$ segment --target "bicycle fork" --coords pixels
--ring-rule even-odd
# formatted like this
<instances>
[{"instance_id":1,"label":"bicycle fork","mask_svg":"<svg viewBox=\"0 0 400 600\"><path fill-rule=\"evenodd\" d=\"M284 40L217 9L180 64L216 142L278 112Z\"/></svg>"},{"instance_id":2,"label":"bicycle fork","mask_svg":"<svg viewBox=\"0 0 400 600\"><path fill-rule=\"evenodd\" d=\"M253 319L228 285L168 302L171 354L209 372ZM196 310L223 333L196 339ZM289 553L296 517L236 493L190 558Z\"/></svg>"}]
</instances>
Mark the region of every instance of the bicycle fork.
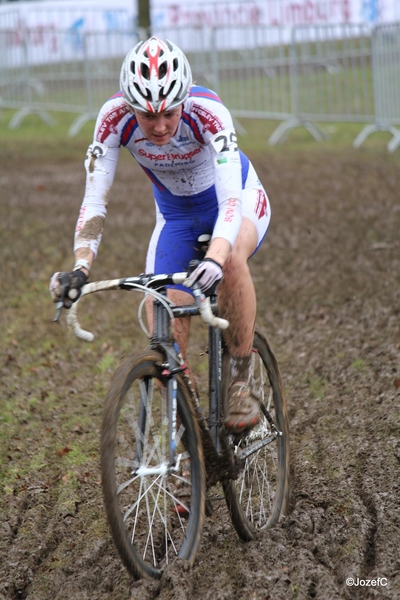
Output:
<instances>
[{"instance_id":1,"label":"bicycle fork","mask_svg":"<svg viewBox=\"0 0 400 600\"><path fill-rule=\"evenodd\" d=\"M209 405L210 409L209 420L209 428L211 436L218 454L221 454L221 445L219 433L221 425L222 402L221 385L222 374L221 370L222 354L221 333L219 329L213 327L209 327L209 354L210 358L209 365Z\"/></svg>"},{"instance_id":2,"label":"bicycle fork","mask_svg":"<svg viewBox=\"0 0 400 600\"><path fill-rule=\"evenodd\" d=\"M176 343L171 344L169 328L170 322L170 317L162 304L157 299L154 303L154 337L162 347L166 355L166 359L162 365L162 376L167 379L167 399L166 397L168 420L168 425L169 471L175 470L180 467L176 463L176 458L175 454L176 448L177 420L177 387L176 374L182 371L182 365L179 359L179 349Z\"/></svg>"}]
</instances>

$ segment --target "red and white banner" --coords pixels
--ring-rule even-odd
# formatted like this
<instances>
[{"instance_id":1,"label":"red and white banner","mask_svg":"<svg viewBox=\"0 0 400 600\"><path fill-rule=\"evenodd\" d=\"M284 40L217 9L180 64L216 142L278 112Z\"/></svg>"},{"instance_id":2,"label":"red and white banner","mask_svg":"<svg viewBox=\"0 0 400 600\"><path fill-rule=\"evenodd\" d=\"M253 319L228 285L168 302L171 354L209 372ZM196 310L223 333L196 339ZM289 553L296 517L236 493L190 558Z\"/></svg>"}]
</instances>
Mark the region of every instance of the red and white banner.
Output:
<instances>
[{"instance_id":1,"label":"red and white banner","mask_svg":"<svg viewBox=\"0 0 400 600\"><path fill-rule=\"evenodd\" d=\"M363 23L367 22L372 24L400 20L400 0L241 0L221 0L217 2L202 2L194 0L190 3L186 0L152 0L152 21L154 26L159 28L170 27L216 26L229 25L237 26L246 25L286 26L303 25L357 23Z\"/></svg>"},{"instance_id":2,"label":"red and white banner","mask_svg":"<svg viewBox=\"0 0 400 600\"><path fill-rule=\"evenodd\" d=\"M395 21L400 21L400 0L224 0L203 2L199 0L150 0L152 25L155 29L208 26L213 27L228 25L238 26L249 25L286 26L301 25L363 23L367 22L373 24ZM0 29L19 25L31 28L55 28L105 31L136 27L137 20L137 6L135 0L47 0L0 4Z\"/></svg>"},{"instance_id":3,"label":"red and white banner","mask_svg":"<svg viewBox=\"0 0 400 600\"><path fill-rule=\"evenodd\" d=\"M137 39L132 34L137 28L137 6L135 0L43 0L41 1L11 2L0 5L0 60L7 65L17 65L27 60L33 64L82 59L86 57L121 57ZM168 37L180 45L184 51L202 49L205 42L201 35L196 37L203 27L233 27L230 37L221 37L218 42L220 47L239 48L251 44L244 32L247 26L263 26L274 29L268 33L268 44L287 42L290 38L290 27L302 25L315 26L335 24L339 25L367 23L373 25L386 22L400 21L400 0L225 0L202 2L198 0L150 0L152 27L154 32ZM285 30L284 37L275 38L276 26ZM104 36L104 43L99 36L83 36L91 31Z\"/></svg>"}]
</instances>

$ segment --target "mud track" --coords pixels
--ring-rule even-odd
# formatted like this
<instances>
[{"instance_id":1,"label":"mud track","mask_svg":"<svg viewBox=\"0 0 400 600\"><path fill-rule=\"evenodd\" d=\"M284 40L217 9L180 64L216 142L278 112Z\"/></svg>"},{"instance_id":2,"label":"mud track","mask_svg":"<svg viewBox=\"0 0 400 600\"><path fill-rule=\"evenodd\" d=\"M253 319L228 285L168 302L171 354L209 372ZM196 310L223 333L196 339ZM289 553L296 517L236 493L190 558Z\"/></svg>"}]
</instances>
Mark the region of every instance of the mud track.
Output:
<instances>
[{"instance_id":1,"label":"mud track","mask_svg":"<svg viewBox=\"0 0 400 600\"><path fill-rule=\"evenodd\" d=\"M160 582L132 580L122 566L111 541L105 520L99 479L98 448L102 403L111 374L124 354L145 344L138 333L132 299L116 295L88 300L88 312L81 318L97 332L93 346L75 342L65 328L52 323L53 311L46 289L53 270L71 268L72 234L85 183L81 157L75 162L43 164L36 155L24 160L23 168L16 157L3 152L0 165L2 281L1 401L3 406L1 432L0 598L39 600L196 599L240 600L400 598L399 546L400 380L400 165L398 156L389 157L385 151L315 149L304 155L290 151L251 157L272 201L273 213L270 230L261 250L250 262L258 293L258 322L267 332L280 364L290 416L292 485L290 509L282 524L246 545L239 540L222 505L207 521L196 565L191 571L178 562L167 569ZM148 181L136 166L124 159L119 166L102 243L92 279L109 278L141 272L154 216ZM204 348L202 327L193 331L194 353ZM347 578L375 581L375 585L345 585Z\"/></svg>"}]
</instances>

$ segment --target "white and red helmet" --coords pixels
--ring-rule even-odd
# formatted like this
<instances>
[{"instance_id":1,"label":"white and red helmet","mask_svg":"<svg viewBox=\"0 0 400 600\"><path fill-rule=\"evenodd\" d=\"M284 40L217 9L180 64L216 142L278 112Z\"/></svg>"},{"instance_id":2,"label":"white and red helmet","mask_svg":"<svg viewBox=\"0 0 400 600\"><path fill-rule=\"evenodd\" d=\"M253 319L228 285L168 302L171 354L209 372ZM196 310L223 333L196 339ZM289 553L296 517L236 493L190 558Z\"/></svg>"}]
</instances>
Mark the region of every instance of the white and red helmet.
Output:
<instances>
[{"instance_id":1,"label":"white and red helmet","mask_svg":"<svg viewBox=\"0 0 400 600\"><path fill-rule=\"evenodd\" d=\"M155 113L175 108L185 100L192 82L192 76L190 66L184 53L174 44L168 40L164 41L154 36L146 41L141 41L130 50L123 61L120 77L120 86L126 101L132 108L142 111Z\"/></svg>"}]
</instances>

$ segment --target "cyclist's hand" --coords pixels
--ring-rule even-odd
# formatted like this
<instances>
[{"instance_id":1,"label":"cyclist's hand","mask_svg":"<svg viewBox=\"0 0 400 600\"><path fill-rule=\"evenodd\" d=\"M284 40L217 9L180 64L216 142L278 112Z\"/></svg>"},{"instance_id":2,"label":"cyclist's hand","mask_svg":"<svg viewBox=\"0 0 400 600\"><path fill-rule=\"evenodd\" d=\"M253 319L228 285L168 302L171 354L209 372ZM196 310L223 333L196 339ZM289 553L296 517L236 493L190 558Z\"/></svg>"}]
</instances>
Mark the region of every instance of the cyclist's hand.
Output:
<instances>
[{"instance_id":1,"label":"cyclist's hand","mask_svg":"<svg viewBox=\"0 0 400 600\"><path fill-rule=\"evenodd\" d=\"M76 270L72 272L56 272L50 280L49 289L53 302L63 302L63 306L66 308L70 308L73 302L75 302L81 296L81 289L86 283L89 277L81 270Z\"/></svg>"},{"instance_id":2,"label":"cyclist's hand","mask_svg":"<svg viewBox=\"0 0 400 600\"><path fill-rule=\"evenodd\" d=\"M205 258L194 270L185 281L184 284L187 287L192 287L196 282L204 295L208 297L214 294L218 285L223 277L222 268L220 264L210 258Z\"/></svg>"}]
</instances>

